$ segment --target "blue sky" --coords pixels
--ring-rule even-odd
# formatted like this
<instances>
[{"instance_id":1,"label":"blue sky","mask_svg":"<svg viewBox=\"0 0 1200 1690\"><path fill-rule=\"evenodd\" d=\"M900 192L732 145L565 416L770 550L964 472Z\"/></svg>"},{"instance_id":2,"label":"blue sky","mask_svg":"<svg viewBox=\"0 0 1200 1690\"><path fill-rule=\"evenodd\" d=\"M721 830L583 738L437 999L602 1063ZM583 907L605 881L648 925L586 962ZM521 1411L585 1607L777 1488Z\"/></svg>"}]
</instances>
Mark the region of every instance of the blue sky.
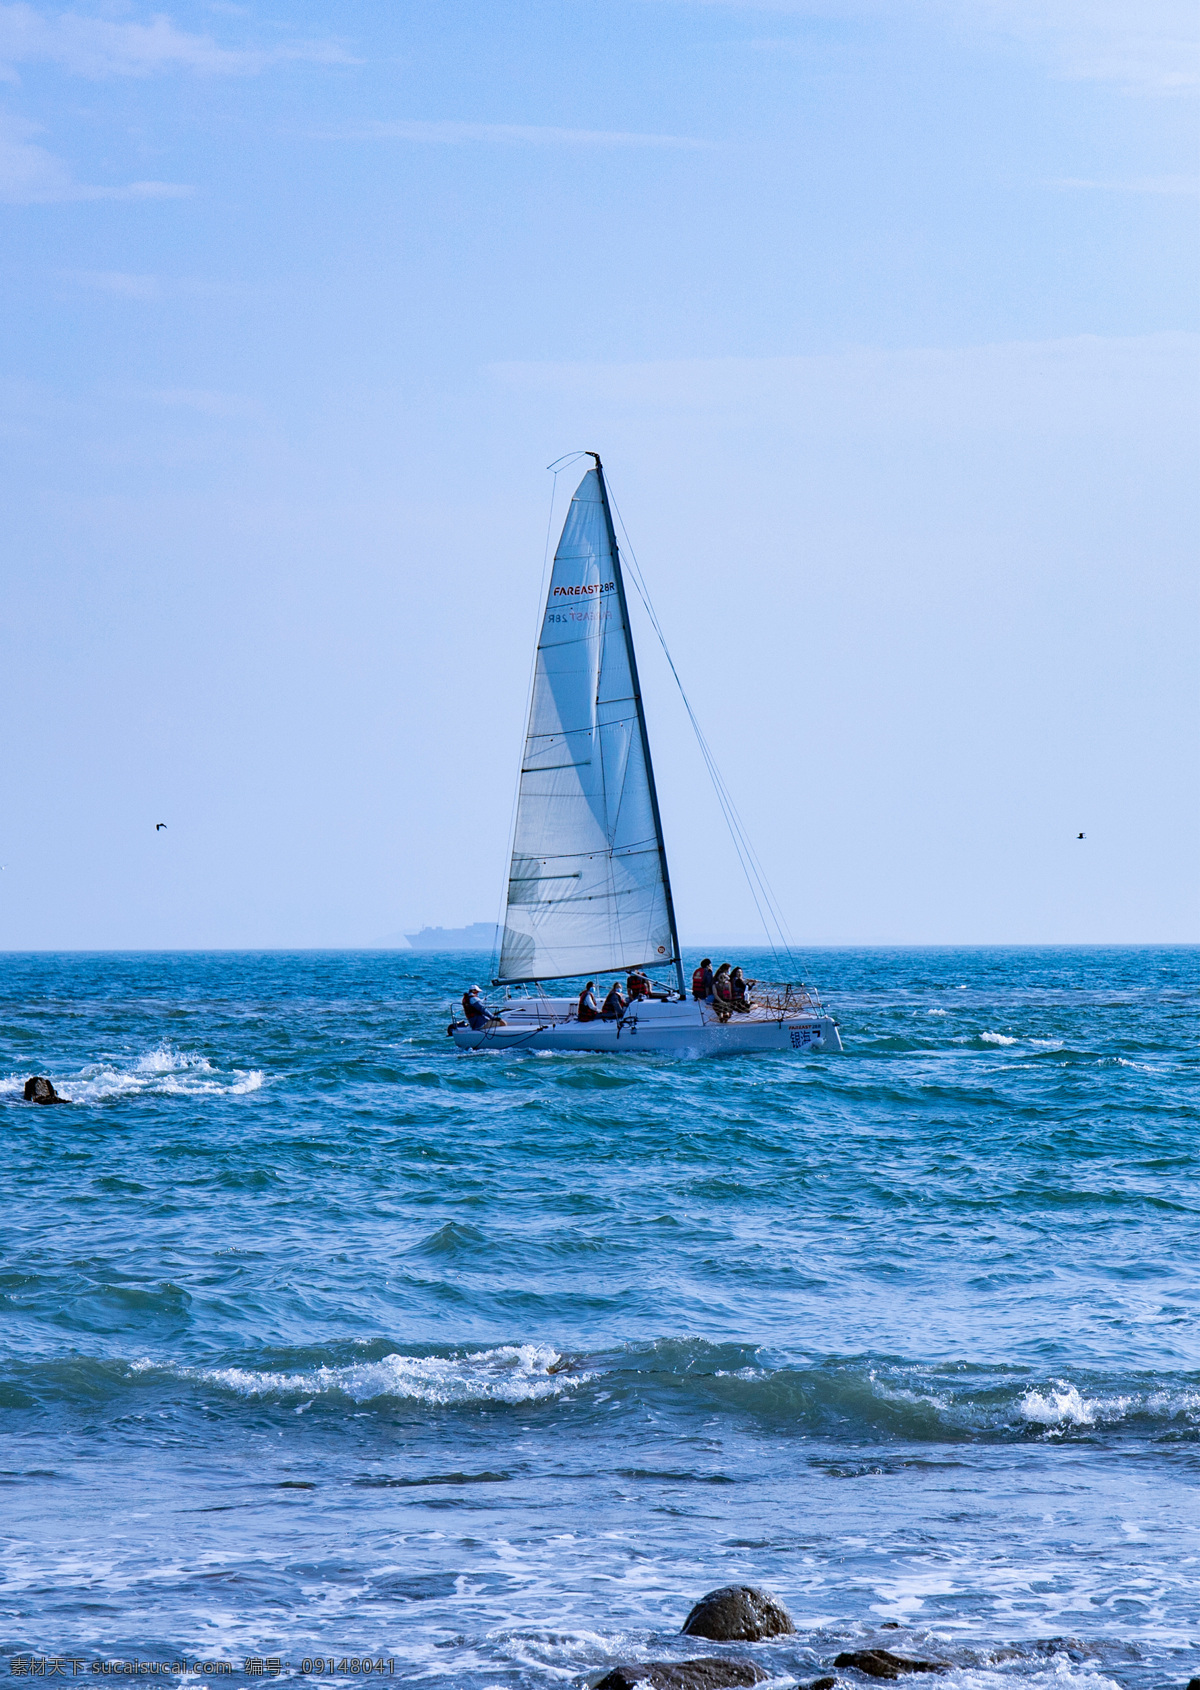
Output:
<instances>
[{"instance_id":1,"label":"blue sky","mask_svg":"<svg viewBox=\"0 0 1200 1690\"><path fill-rule=\"evenodd\" d=\"M0 3L0 423L4 436L3 717L9 802L0 821L0 946L357 945L414 925L492 918L502 882L552 484L543 466L575 447L600 449L685 682L800 942L1094 942L1199 939L1196 703L1197 47L1193 6L1158 0L865 0L748 5L652 0L607 4L50 6ZM642 643L652 739L684 938L753 936L753 911L664 667Z\"/></svg>"}]
</instances>

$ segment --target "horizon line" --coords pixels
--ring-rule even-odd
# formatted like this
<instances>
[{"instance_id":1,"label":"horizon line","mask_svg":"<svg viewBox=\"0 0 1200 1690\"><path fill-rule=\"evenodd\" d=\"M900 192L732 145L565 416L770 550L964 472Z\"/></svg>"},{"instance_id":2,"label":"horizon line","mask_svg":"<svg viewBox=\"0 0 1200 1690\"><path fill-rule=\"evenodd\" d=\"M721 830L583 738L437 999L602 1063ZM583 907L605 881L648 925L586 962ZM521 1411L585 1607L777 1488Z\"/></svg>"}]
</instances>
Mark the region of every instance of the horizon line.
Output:
<instances>
[{"instance_id":1,"label":"horizon line","mask_svg":"<svg viewBox=\"0 0 1200 1690\"><path fill-rule=\"evenodd\" d=\"M488 956L487 948L465 947L436 948L372 944L340 945L280 945L0 947L0 956L211 955L390 954L420 956ZM1134 949L1200 949L1200 938L1188 940L988 941L834 941L797 944L796 952L870 950L893 951ZM685 943L683 949L699 951L708 947L770 952L775 948L761 942L708 940L701 944ZM618 974L621 968L598 970Z\"/></svg>"}]
</instances>

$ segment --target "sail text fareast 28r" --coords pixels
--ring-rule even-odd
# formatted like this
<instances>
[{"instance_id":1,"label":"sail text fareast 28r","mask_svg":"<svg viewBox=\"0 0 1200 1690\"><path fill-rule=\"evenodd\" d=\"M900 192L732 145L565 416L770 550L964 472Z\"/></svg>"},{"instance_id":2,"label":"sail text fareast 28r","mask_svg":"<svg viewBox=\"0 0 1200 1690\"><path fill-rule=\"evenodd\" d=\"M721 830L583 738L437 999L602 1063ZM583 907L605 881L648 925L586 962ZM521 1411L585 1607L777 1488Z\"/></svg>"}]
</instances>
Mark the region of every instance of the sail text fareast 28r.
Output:
<instances>
[{"instance_id":1,"label":"sail text fareast 28r","mask_svg":"<svg viewBox=\"0 0 1200 1690\"><path fill-rule=\"evenodd\" d=\"M807 990L793 986L761 991L743 1012L729 1014L686 993L665 848L620 561L600 458L574 493L558 546L539 641L521 772L504 928L496 984L529 988L516 998L510 993L489 1019L452 1025L451 1036L462 1048L509 1048L705 1054L842 1049L837 1027ZM545 996L544 982L660 967L672 967L676 984L655 997L638 997L617 1016L581 1020L577 998Z\"/></svg>"}]
</instances>

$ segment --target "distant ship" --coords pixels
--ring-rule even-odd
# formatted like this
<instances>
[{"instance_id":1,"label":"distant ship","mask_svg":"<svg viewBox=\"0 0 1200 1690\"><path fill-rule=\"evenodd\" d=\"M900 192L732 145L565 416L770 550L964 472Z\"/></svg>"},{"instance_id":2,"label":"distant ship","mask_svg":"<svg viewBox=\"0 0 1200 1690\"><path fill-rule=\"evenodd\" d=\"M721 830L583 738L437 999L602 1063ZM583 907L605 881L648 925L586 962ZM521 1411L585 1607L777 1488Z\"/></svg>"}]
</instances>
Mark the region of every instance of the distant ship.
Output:
<instances>
[{"instance_id":1,"label":"distant ship","mask_svg":"<svg viewBox=\"0 0 1200 1690\"><path fill-rule=\"evenodd\" d=\"M842 1050L837 1025L808 990L790 985L759 991L749 1011L723 1018L708 1004L687 995L622 572L600 457L592 452L593 464L574 494L556 552L538 644L526 742L522 756L505 921L493 985L528 989L514 998L509 990L485 1027L453 1022L449 1034L460 1048L717 1054ZM639 968L670 969L675 981L652 998L632 1002L619 1018L580 1020L576 998L547 996L544 983Z\"/></svg>"},{"instance_id":2,"label":"distant ship","mask_svg":"<svg viewBox=\"0 0 1200 1690\"><path fill-rule=\"evenodd\" d=\"M477 922L461 928L425 927L416 933L408 933L404 936L411 948L419 950L446 951L474 951L491 953L497 946L499 930L494 922Z\"/></svg>"}]
</instances>

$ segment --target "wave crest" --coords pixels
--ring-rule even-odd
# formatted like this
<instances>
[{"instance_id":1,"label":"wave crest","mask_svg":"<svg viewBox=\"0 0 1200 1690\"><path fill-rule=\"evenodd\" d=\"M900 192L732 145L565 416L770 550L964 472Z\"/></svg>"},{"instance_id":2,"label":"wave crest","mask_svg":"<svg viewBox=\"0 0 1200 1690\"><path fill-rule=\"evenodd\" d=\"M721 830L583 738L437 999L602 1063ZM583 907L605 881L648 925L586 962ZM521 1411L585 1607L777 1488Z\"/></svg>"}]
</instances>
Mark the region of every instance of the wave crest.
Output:
<instances>
[{"instance_id":1,"label":"wave crest","mask_svg":"<svg viewBox=\"0 0 1200 1690\"><path fill-rule=\"evenodd\" d=\"M224 1074L201 1052L178 1050L165 1040L123 1066L109 1061L84 1066L75 1076L65 1078L49 1075L60 1097L73 1104L93 1105L144 1094L194 1097L239 1095L256 1091L264 1085L266 1077L263 1071L234 1069ZM0 1096L21 1097L26 1075L10 1075L0 1082Z\"/></svg>"},{"instance_id":2,"label":"wave crest","mask_svg":"<svg viewBox=\"0 0 1200 1690\"><path fill-rule=\"evenodd\" d=\"M344 1396L359 1404L388 1398L441 1406L492 1402L514 1404L553 1399L576 1388L592 1375L560 1371L565 1360L554 1348L539 1344L507 1345L453 1356L407 1356L395 1352L376 1360L290 1373L232 1367L193 1372L189 1374L247 1397L302 1395L309 1397Z\"/></svg>"}]
</instances>

